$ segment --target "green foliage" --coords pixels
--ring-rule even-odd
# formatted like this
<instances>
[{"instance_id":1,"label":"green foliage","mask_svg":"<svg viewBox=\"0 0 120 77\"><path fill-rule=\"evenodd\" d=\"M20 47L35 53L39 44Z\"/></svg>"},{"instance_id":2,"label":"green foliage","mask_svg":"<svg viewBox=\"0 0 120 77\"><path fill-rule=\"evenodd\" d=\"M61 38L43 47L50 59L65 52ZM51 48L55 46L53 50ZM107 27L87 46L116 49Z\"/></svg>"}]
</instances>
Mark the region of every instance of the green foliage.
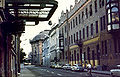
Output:
<instances>
[{"instance_id":1,"label":"green foliage","mask_svg":"<svg viewBox=\"0 0 120 77\"><path fill-rule=\"evenodd\" d=\"M26 54L27 53L23 52L23 48L21 48L20 51L20 63L26 62L25 61L25 59L24 59L26 55Z\"/></svg>"}]
</instances>

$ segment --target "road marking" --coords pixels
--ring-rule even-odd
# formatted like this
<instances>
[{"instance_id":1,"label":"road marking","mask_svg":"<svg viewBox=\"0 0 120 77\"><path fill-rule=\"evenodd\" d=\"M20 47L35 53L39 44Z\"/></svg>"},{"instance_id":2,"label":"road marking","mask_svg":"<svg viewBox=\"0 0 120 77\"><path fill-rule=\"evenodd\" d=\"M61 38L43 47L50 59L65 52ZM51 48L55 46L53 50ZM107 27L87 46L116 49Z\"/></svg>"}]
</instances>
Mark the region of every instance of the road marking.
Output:
<instances>
[{"instance_id":1,"label":"road marking","mask_svg":"<svg viewBox=\"0 0 120 77\"><path fill-rule=\"evenodd\" d=\"M62 76L61 74L57 74L57 75Z\"/></svg>"}]
</instances>

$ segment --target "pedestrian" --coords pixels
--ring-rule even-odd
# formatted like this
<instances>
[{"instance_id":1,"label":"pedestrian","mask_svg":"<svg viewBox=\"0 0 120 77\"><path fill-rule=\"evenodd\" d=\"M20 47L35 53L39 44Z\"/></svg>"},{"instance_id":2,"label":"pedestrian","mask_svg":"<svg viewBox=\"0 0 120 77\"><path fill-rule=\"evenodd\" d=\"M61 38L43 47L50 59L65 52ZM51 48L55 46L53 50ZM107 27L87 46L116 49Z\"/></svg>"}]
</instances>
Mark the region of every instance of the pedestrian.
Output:
<instances>
[{"instance_id":1,"label":"pedestrian","mask_svg":"<svg viewBox=\"0 0 120 77\"><path fill-rule=\"evenodd\" d=\"M91 71L92 73L92 66L89 62L89 64L87 64L87 67L88 73L91 77L92 76Z\"/></svg>"}]
</instances>

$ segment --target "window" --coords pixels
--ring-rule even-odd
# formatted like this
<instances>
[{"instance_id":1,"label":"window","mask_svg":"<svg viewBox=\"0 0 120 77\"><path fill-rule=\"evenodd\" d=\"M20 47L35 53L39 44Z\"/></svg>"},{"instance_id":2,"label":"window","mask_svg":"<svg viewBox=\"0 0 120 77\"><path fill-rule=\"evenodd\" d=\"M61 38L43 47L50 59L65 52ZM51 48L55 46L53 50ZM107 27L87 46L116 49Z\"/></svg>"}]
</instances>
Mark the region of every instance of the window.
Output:
<instances>
[{"instance_id":1,"label":"window","mask_svg":"<svg viewBox=\"0 0 120 77\"><path fill-rule=\"evenodd\" d=\"M76 40L75 39L75 33L74 36L74 44Z\"/></svg>"},{"instance_id":2,"label":"window","mask_svg":"<svg viewBox=\"0 0 120 77\"><path fill-rule=\"evenodd\" d=\"M78 42L78 32L76 32L76 39Z\"/></svg>"},{"instance_id":3,"label":"window","mask_svg":"<svg viewBox=\"0 0 120 77\"><path fill-rule=\"evenodd\" d=\"M90 6L90 16L92 16L92 3Z\"/></svg>"},{"instance_id":4,"label":"window","mask_svg":"<svg viewBox=\"0 0 120 77\"><path fill-rule=\"evenodd\" d=\"M97 12L97 0L95 0L94 5L95 3L95 12Z\"/></svg>"},{"instance_id":5,"label":"window","mask_svg":"<svg viewBox=\"0 0 120 77\"><path fill-rule=\"evenodd\" d=\"M86 7L86 18L88 18L88 9Z\"/></svg>"},{"instance_id":6,"label":"window","mask_svg":"<svg viewBox=\"0 0 120 77\"><path fill-rule=\"evenodd\" d=\"M91 35L93 35L93 24L91 24Z\"/></svg>"},{"instance_id":7,"label":"window","mask_svg":"<svg viewBox=\"0 0 120 77\"><path fill-rule=\"evenodd\" d=\"M105 54L107 54L107 40L105 40Z\"/></svg>"},{"instance_id":8,"label":"window","mask_svg":"<svg viewBox=\"0 0 120 77\"><path fill-rule=\"evenodd\" d=\"M101 0L99 0L99 7L101 8L102 7Z\"/></svg>"},{"instance_id":9,"label":"window","mask_svg":"<svg viewBox=\"0 0 120 77\"><path fill-rule=\"evenodd\" d=\"M104 42L102 40L101 44L102 52L102 56L104 53Z\"/></svg>"},{"instance_id":10,"label":"window","mask_svg":"<svg viewBox=\"0 0 120 77\"><path fill-rule=\"evenodd\" d=\"M114 7L112 9L112 14L111 12L112 16L112 22L114 23L118 23L119 21L119 17L118 8Z\"/></svg>"},{"instance_id":11,"label":"window","mask_svg":"<svg viewBox=\"0 0 120 77\"><path fill-rule=\"evenodd\" d=\"M94 22L96 23L96 33L98 33L98 21Z\"/></svg>"},{"instance_id":12,"label":"window","mask_svg":"<svg viewBox=\"0 0 120 77\"><path fill-rule=\"evenodd\" d=\"M74 55L75 65L76 63L76 50L74 50Z\"/></svg>"},{"instance_id":13,"label":"window","mask_svg":"<svg viewBox=\"0 0 120 77\"><path fill-rule=\"evenodd\" d=\"M71 34L71 45L73 42L73 36Z\"/></svg>"},{"instance_id":14,"label":"window","mask_svg":"<svg viewBox=\"0 0 120 77\"><path fill-rule=\"evenodd\" d=\"M87 37L89 37L89 28L88 25L86 31L87 29L86 33L87 31Z\"/></svg>"},{"instance_id":15,"label":"window","mask_svg":"<svg viewBox=\"0 0 120 77\"><path fill-rule=\"evenodd\" d=\"M84 20L84 10L82 13L82 20Z\"/></svg>"},{"instance_id":16,"label":"window","mask_svg":"<svg viewBox=\"0 0 120 77\"><path fill-rule=\"evenodd\" d=\"M70 43L70 35L69 37L69 45Z\"/></svg>"},{"instance_id":17,"label":"window","mask_svg":"<svg viewBox=\"0 0 120 77\"><path fill-rule=\"evenodd\" d=\"M65 38L65 45L67 45L67 38Z\"/></svg>"},{"instance_id":18,"label":"window","mask_svg":"<svg viewBox=\"0 0 120 77\"><path fill-rule=\"evenodd\" d=\"M85 29L83 27L83 40L85 37Z\"/></svg>"},{"instance_id":19,"label":"window","mask_svg":"<svg viewBox=\"0 0 120 77\"><path fill-rule=\"evenodd\" d=\"M106 27L105 22L106 22L105 19L105 14L103 17L103 29L105 30Z\"/></svg>"},{"instance_id":20,"label":"window","mask_svg":"<svg viewBox=\"0 0 120 77\"><path fill-rule=\"evenodd\" d=\"M71 22L71 31L72 29L72 20Z\"/></svg>"},{"instance_id":21,"label":"window","mask_svg":"<svg viewBox=\"0 0 120 77\"><path fill-rule=\"evenodd\" d=\"M79 63L79 53L77 53L77 60Z\"/></svg>"},{"instance_id":22,"label":"window","mask_svg":"<svg viewBox=\"0 0 120 77\"><path fill-rule=\"evenodd\" d=\"M75 27L75 20L73 18L73 27Z\"/></svg>"},{"instance_id":23,"label":"window","mask_svg":"<svg viewBox=\"0 0 120 77\"><path fill-rule=\"evenodd\" d=\"M102 0L102 6L104 6L104 0Z\"/></svg>"},{"instance_id":24,"label":"window","mask_svg":"<svg viewBox=\"0 0 120 77\"><path fill-rule=\"evenodd\" d=\"M81 29L79 32L79 38L81 41Z\"/></svg>"},{"instance_id":25,"label":"window","mask_svg":"<svg viewBox=\"0 0 120 77\"><path fill-rule=\"evenodd\" d=\"M65 31L66 34L67 30L66 26L65 25L65 29L64 27Z\"/></svg>"},{"instance_id":26,"label":"window","mask_svg":"<svg viewBox=\"0 0 120 77\"><path fill-rule=\"evenodd\" d=\"M118 44L119 54L120 52L120 37L118 40Z\"/></svg>"},{"instance_id":27,"label":"window","mask_svg":"<svg viewBox=\"0 0 120 77\"><path fill-rule=\"evenodd\" d=\"M79 16L79 25L81 22L80 17L80 13Z\"/></svg>"},{"instance_id":28,"label":"window","mask_svg":"<svg viewBox=\"0 0 120 77\"><path fill-rule=\"evenodd\" d=\"M103 30L102 21L102 17L100 17L100 26L101 32Z\"/></svg>"},{"instance_id":29,"label":"window","mask_svg":"<svg viewBox=\"0 0 120 77\"><path fill-rule=\"evenodd\" d=\"M76 16L76 25L78 25L78 21Z\"/></svg>"},{"instance_id":30,"label":"window","mask_svg":"<svg viewBox=\"0 0 120 77\"><path fill-rule=\"evenodd\" d=\"M88 46L87 51L87 58L90 63L90 48Z\"/></svg>"}]
</instances>

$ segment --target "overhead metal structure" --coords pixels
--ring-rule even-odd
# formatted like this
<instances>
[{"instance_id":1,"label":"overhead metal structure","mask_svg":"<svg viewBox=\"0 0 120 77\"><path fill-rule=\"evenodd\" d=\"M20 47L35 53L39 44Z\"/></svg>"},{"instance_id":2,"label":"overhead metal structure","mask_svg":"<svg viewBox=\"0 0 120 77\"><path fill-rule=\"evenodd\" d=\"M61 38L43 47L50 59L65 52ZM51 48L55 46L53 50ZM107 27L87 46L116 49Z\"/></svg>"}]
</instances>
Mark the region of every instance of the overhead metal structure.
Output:
<instances>
[{"instance_id":1,"label":"overhead metal structure","mask_svg":"<svg viewBox=\"0 0 120 77\"><path fill-rule=\"evenodd\" d=\"M20 19L22 19L28 21L45 21L49 20L57 8L58 6L58 2L54 0L6 0L5 9L7 9L8 12L12 15Z\"/></svg>"}]
</instances>

